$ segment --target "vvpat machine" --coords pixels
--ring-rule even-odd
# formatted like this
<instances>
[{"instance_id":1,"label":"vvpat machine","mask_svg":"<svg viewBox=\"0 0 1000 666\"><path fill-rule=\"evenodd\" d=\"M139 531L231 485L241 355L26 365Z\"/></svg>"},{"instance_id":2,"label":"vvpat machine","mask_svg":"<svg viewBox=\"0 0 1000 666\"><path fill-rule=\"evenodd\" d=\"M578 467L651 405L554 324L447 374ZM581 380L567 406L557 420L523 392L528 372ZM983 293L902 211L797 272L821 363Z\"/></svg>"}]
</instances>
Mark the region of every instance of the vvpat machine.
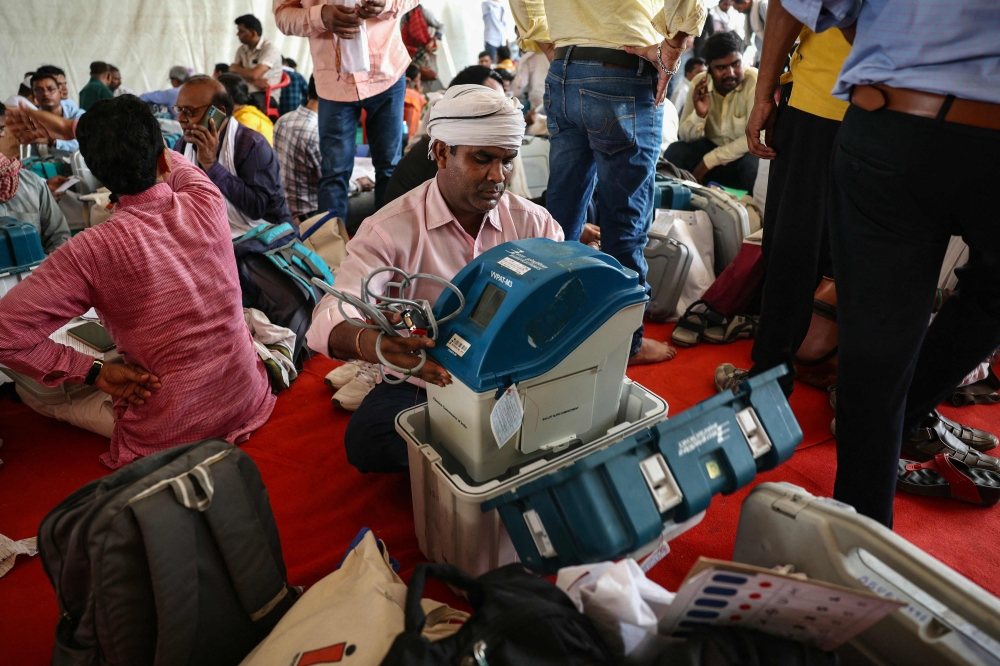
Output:
<instances>
[{"instance_id":1,"label":"vvpat machine","mask_svg":"<svg viewBox=\"0 0 1000 666\"><path fill-rule=\"evenodd\" d=\"M427 385L428 413L432 436L464 466L472 481L485 482L529 461L604 436L616 421L633 332L640 327L647 298L635 272L623 268L614 258L577 242L558 243L547 239L528 239L501 244L476 258L451 281L466 298L460 314L440 326L432 356L451 374L453 382L445 387ZM435 305L435 315L454 312L459 304L458 296L446 290ZM502 442L495 434L491 418L501 422Z\"/></svg>"}]
</instances>

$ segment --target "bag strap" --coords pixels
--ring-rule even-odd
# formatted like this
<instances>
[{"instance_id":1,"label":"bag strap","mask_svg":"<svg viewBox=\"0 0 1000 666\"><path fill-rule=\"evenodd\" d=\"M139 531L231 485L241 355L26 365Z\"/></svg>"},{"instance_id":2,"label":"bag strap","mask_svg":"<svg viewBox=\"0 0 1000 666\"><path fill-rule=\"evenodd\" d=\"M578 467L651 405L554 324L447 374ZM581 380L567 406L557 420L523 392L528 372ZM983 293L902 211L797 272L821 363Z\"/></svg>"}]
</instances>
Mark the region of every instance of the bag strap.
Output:
<instances>
[{"instance_id":1,"label":"bag strap","mask_svg":"<svg viewBox=\"0 0 1000 666\"><path fill-rule=\"evenodd\" d=\"M139 523L149 564L158 618L156 666L187 663L197 630L198 592L197 559L186 555L196 552L195 531L189 510L202 513L218 547L243 608L254 622L266 617L289 593L284 574L266 537L258 515L242 487L243 481L235 457L229 455L236 449L230 448L210 457L183 474L161 481L131 499L128 504ZM224 487L227 492L215 493L217 487Z\"/></svg>"},{"instance_id":2,"label":"bag strap","mask_svg":"<svg viewBox=\"0 0 1000 666\"><path fill-rule=\"evenodd\" d=\"M329 212L314 224L303 234L301 234L301 240L305 240L310 237L329 221L338 217L335 212Z\"/></svg>"},{"instance_id":3,"label":"bag strap","mask_svg":"<svg viewBox=\"0 0 1000 666\"><path fill-rule=\"evenodd\" d=\"M439 563L435 564L424 563L416 565L408 586L405 611L405 631L418 635L423 631L426 619L421 603L427 578L432 578L467 592L469 601L474 610L478 610L484 599L484 592L482 583L460 569L452 565Z\"/></svg>"}]
</instances>

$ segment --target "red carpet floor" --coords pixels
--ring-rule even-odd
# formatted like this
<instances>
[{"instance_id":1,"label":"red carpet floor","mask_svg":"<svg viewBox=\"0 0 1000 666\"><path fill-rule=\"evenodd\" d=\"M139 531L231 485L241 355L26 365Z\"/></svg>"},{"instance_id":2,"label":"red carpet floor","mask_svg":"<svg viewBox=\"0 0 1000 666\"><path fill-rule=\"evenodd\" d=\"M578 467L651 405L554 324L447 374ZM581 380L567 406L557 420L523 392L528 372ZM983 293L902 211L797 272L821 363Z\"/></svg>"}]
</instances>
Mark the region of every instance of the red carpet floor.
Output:
<instances>
[{"instance_id":1,"label":"red carpet floor","mask_svg":"<svg viewBox=\"0 0 1000 666\"><path fill-rule=\"evenodd\" d=\"M300 378L280 396L272 419L242 447L256 460L269 491L292 584L311 584L332 571L359 527L370 526L402 564L404 579L422 558L414 534L408 477L404 475L360 475L347 462L341 441L349 415L332 407L322 377L336 364L324 358L310 360ZM0 459L0 533L15 539L33 536L46 513L76 488L109 472L96 460L107 448L107 440L39 416L22 405L0 399ZM896 503L896 531L991 592L1000 594L1000 565L993 554L1000 537L1000 510L979 508L955 502L920 498L900 493ZM15 568L0 580L0 665L48 663L58 614L55 596L37 558L19 558ZM758 481L787 480L817 494L831 495L835 471L835 452L828 428L832 415L825 392L800 384L791 401L806 437L793 458L778 469L758 477ZM629 376L668 400L673 415L712 395L714 367L727 360L747 368L751 343L743 342L723 347L704 345L680 352L672 362L630 370ZM731 558L740 506L748 488L727 497L717 497L702 524L670 543L673 552L651 571L651 578L673 590L698 556ZM1000 406L942 410L967 424L1000 433ZM452 594L437 586L428 595L454 603ZM665 340L670 327L651 325L650 334Z\"/></svg>"}]
</instances>

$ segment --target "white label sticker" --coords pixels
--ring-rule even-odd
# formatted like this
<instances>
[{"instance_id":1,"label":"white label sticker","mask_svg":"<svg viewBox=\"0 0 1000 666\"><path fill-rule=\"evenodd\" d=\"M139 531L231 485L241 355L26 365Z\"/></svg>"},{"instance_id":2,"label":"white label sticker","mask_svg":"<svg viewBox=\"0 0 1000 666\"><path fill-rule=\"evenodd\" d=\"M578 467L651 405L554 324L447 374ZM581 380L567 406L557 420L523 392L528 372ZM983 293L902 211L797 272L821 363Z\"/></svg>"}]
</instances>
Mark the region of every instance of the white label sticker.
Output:
<instances>
[{"instance_id":1,"label":"white label sticker","mask_svg":"<svg viewBox=\"0 0 1000 666\"><path fill-rule=\"evenodd\" d=\"M509 257L505 257L499 261L500 265L511 270L519 275L523 275L531 269L523 264Z\"/></svg>"},{"instance_id":2,"label":"white label sticker","mask_svg":"<svg viewBox=\"0 0 1000 666\"><path fill-rule=\"evenodd\" d=\"M471 345L464 339L457 334L454 334L449 340L446 347L461 358L467 352Z\"/></svg>"},{"instance_id":3,"label":"white label sticker","mask_svg":"<svg viewBox=\"0 0 1000 666\"><path fill-rule=\"evenodd\" d=\"M512 385L505 392L495 405L492 411L490 419L491 426L498 448L502 448L506 443L521 427L523 419L523 409L516 386Z\"/></svg>"}]
</instances>

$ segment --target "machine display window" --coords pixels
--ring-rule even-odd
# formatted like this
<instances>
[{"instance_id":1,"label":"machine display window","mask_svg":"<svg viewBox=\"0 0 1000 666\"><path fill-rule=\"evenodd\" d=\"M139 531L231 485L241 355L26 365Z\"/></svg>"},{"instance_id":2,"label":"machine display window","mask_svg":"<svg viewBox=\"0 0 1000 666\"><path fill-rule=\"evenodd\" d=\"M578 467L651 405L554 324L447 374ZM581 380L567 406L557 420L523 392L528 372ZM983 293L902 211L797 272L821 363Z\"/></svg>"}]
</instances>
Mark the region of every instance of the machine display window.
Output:
<instances>
[{"instance_id":1,"label":"machine display window","mask_svg":"<svg viewBox=\"0 0 1000 666\"><path fill-rule=\"evenodd\" d=\"M498 311L506 295L504 291L492 284L487 284L479 300L471 314L471 320L484 328L488 326Z\"/></svg>"}]
</instances>

